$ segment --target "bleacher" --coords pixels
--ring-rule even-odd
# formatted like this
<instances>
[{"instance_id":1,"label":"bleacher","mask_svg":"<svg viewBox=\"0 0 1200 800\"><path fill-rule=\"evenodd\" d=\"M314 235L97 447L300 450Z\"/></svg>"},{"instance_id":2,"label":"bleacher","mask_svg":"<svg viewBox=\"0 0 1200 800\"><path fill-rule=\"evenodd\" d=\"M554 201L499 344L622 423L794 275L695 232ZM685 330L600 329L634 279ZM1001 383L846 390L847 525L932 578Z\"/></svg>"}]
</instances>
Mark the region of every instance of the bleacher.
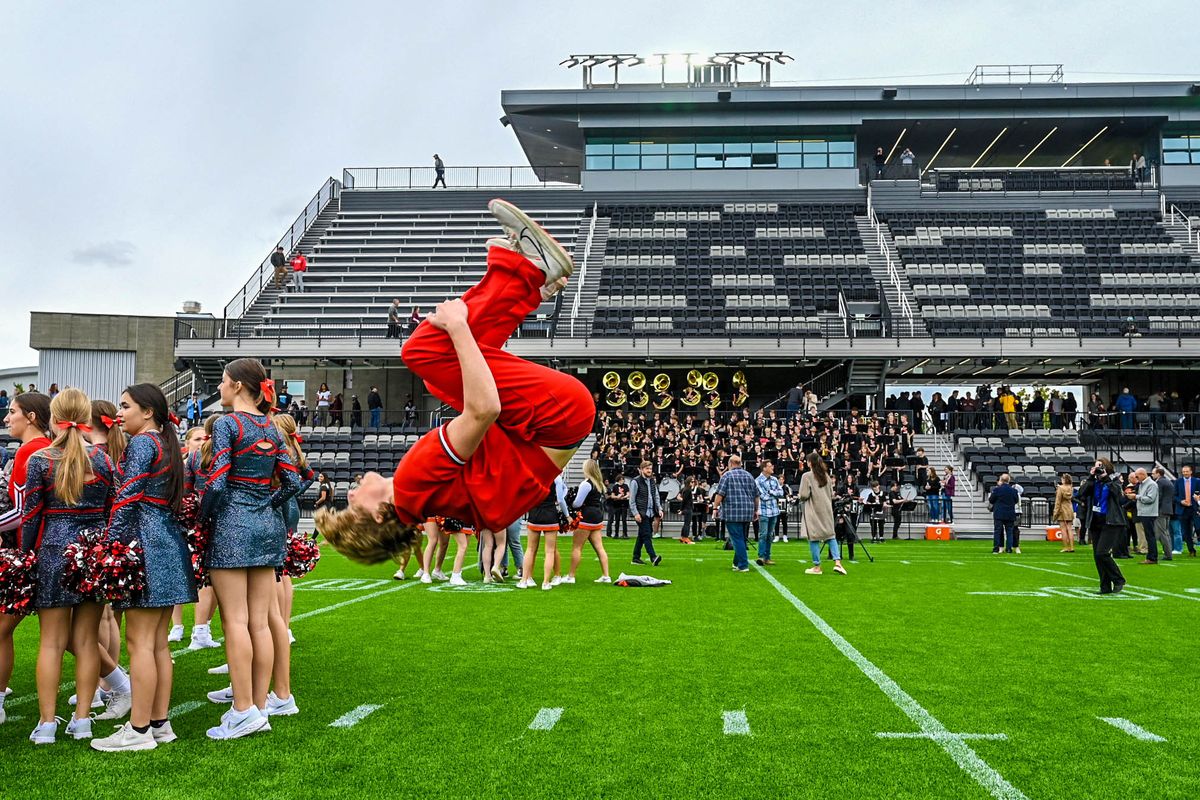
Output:
<instances>
[{"instance_id":1,"label":"bleacher","mask_svg":"<svg viewBox=\"0 0 1200 800\"><path fill-rule=\"evenodd\" d=\"M255 327L254 335L292 337L349 336L382 337L386 331L387 310L394 298L400 299L404 320L415 306L425 312L446 299L461 294L477 282L485 270L485 240L503 233L487 210L474 211L430 209L421 211L341 211L309 254L304 293L287 292L279 296ZM529 210L569 252L574 249L582 215L580 210L533 210ZM555 303L544 303L526 325L548 332Z\"/></svg>"},{"instance_id":2,"label":"bleacher","mask_svg":"<svg viewBox=\"0 0 1200 800\"><path fill-rule=\"evenodd\" d=\"M1139 335L1174 334L1200 320L1200 292L1179 290L1180 286L1194 287L1200 274L1193 259L1162 228L1158 211L1069 208L1040 211L894 212L885 216L929 330L936 335L1047 336L1125 335L1130 332L1130 319Z\"/></svg>"},{"instance_id":3,"label":"bleacher","mask_svg":"<svg viewBox=\"0 0 1200 800\"><path fill-rule=\"evenodd\" d=\"M309 465L316 473L324 472L333 484L338 505L343 507L351 483L356 475L372 470L388 475L424 431L417 432L412 429L384 429L379 431L358 429L347 427L312 427L304 426L300 431ZM319 491L315 483L304 495L302 506L310 509Z\"/></svg>"},{"instance_id":4,"label":"bleacher","mask_svg":"<svg viewBox=\"0 0 1200 800\"><path fill-rule=\"evenodd\" d=\"M710 336L805 335L822 333L823 320L838 316L840 290L847 299L878 302L878 292L853 215L864 210L848 204L729 203L705 205L618 205L599 208L600 215L611 217L596 305L593 336Z\"/></svg>"},{"instance_id":5,"label":"bleacher","mask_svg":"<svg viewBox=\"0 0 1200 800\"><path fill-rule=\"evenodd\" d=\"M1059 473L1069 472L1077 483L1088 473L1094 461L1092 454L1081 444L1078 432L1074 430L1029 429L1025 430L1005 430L955 431L955 444L963 459L963 464L972 474L985 493L994 486L1000 474L1007 472L1022 487L1024 499L1043 499L1052 504Z\"/></svg>"}]
</instances>

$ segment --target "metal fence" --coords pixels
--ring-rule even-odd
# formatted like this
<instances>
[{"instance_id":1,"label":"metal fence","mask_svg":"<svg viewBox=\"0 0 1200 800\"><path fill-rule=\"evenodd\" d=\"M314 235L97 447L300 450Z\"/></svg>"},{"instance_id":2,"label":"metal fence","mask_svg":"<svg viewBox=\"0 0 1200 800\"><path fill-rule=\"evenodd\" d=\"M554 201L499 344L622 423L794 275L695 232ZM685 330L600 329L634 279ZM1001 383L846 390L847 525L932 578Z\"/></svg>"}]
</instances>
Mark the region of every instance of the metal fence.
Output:
<instances>
[{"instance_id":1,"label":"metal fence","mask_svg":"<svg viewBox=\"0 0 1200 800\"><path fill-rule=\"evenodd\" d=\"M580 171L579 167L563 166L536 167L528 166L471 166L445 167L442 176L445 182L439 182L438 172L434 167L356 167L343 169L343 185L346 189L361 190L431 190L435 188L458 189L579 189Z\"/></svg>"}]
</instances>

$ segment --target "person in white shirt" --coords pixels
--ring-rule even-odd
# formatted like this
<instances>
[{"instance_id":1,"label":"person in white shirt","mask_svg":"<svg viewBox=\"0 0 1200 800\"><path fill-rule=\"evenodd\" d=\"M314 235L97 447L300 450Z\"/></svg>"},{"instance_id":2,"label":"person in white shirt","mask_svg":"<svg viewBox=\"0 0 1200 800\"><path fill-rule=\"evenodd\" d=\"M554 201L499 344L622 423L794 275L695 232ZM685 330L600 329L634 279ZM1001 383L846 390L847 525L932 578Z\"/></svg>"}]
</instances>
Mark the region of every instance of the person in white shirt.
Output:
<instances>
[{"instance_id":1,"label":"person in white shirt","mask_svg":"<svg viewBox=\"0 0 1200 800\"><path fill-rule=\"evenodd\" d=\"M597 461L588 458L583 465L584 480L580 483L571 507L579 516L579 521L573 534L572 553L568 574L562 581L566 584L574 584L576 580L576 572L581 560L584 542L590 542L600 563L602 574L595 583L611 583L608 558L604 548L602 530L605 526L605 482Z\"/></svg>"}]
</instances>

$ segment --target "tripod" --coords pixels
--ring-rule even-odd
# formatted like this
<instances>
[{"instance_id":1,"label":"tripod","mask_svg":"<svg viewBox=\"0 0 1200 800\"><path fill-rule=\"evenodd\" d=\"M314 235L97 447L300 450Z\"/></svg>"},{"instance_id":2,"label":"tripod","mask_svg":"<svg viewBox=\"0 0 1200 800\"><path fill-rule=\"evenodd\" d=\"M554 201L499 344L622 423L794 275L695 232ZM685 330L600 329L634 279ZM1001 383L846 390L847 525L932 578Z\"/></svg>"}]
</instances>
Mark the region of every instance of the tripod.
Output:
<instances>
[{"instance_id":1,"label":"tripod","mask_svg":"<svg viewBox=\"0 0 1200 800\"><path fill-rule=\"evenodd\" d=\"M857 532L859 512L852 510L846 510L836 514L835 531L845 534L835 537L840 541L846 541L849 560L853 560L853 549L855 545L859 546L867 556L872 564L874 560L867 547L858 536ZM828 541L824 546L828 552Z\"/></svg>"}]
</instances>

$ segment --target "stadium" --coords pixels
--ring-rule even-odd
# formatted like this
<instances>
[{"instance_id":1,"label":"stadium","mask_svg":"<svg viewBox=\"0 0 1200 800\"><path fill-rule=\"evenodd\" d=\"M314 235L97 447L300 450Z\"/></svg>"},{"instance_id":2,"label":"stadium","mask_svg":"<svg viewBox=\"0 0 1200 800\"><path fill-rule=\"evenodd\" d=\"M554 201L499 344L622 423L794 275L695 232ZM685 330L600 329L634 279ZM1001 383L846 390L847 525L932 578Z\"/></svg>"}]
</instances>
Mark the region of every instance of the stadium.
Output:
<instances>
[{"instance_id":1,"label":"stadium","mask_svg":"<svg viewBox=\"0 0 1200 800\"><path fill-rule=\"evenodd\" d=\"M183 423L221 411L222 371L237 358L259 359L295 418L310 466L325 476L301 496L302 531L327 487L337 508L366 472L390 474L420 438L457 417L401 360L401 347L427 313L484 277L487 239L502 234L487 205L498 196L525 210L572 255L569 284L526 317L504 349L582 380L596 402L596 425L563 472L568 486L580 485L585 460L594 459L610 486L633 487L649 461L663 514L644 565L627 501L605 499L605 570L671 581L648 592L597 583L597 558L585 551L578 581L519 592L513 581L484 583L474 551L457 559L466 585L421 581L389 564L362 567L326 546L317 569L295 582L292 681L303 712L239 743L205 740L223 650L176 644L170 717L179 741L111 762L74 740L32 749L24 739L37 717L37 623L17 629L0 783L12 797L287 796L764 797L1193 797L1200 778L1191 637L1200 593L1188 480L1200 448L1200 289L1200 83L1185 80L1071 81L1060 64L978 65L955 83L792 84L777 79L794 57L785 50L704 53L558 53L577 87L503 90L494 136L516 137L526 164L347 166L337 176L312 175L317 191L261 262L240 276L224 309L142 317L34 312L28 336L39 354L36 381L115 400L134 381L156 382ZM1055 497L1063 473L1085 480L1101 458L1136 486L1141 469L1188 493L1165 508L1171 540L1160 563L1141 511L1129 511L1121 586L1100 596L1087 523L1062 526ZM754 477L770 462L782 488L775 530L751 527L775 546L739 575L713 498L734 454ZM847 575L812 575L799 491L809 452L829 464ZM1017 484L1017 551L993 554L995 486ZM60 701L74 690L67 666Z\"/></svg>"}]
</instances>

